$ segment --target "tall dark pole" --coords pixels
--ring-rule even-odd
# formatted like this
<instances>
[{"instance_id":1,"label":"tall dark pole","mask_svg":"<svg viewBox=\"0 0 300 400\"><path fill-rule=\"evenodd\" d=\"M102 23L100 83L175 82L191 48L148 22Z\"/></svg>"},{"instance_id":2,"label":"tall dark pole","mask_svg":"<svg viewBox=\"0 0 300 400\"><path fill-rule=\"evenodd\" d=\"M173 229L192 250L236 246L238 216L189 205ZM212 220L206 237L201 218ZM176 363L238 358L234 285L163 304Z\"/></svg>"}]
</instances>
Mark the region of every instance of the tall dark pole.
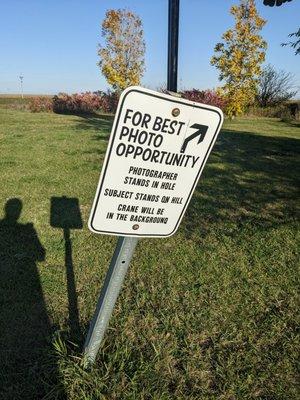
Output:
<instances>
[{"instance_id":1,"label":"tall dark pole","mask_svg":"<svg viewBox=\"0 0 300 400\"><path fill-rule=\"evenodd\" d=\"M179 0L169 0L169 5L168 28L168 69L167 90L177 92L177 85L178 63L178 43L179 21Z\"/></svg>"}]
</instances>

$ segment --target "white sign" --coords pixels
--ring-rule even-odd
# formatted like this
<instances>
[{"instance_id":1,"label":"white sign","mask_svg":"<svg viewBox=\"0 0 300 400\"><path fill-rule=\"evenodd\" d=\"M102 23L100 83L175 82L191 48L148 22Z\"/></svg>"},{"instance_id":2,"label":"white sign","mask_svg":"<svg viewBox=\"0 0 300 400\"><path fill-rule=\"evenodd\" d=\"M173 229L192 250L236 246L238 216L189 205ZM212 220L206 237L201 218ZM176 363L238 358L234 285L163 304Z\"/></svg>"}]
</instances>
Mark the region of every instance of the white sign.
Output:
<instances>
[{"instance_id":1,"label":"white sign","mask_svg":"<svg viewBox=\"0 0 300 400\"><path fill-rule=\"evenodd\" d=\"M96 233L126 236L147 237L166 237L175 233L184 214L221 127L223 119L222 111L215 107L194 102L139 87L130 87L122 93L115 118L89 222L89 228Z\"/></svg>"}]
</instances>

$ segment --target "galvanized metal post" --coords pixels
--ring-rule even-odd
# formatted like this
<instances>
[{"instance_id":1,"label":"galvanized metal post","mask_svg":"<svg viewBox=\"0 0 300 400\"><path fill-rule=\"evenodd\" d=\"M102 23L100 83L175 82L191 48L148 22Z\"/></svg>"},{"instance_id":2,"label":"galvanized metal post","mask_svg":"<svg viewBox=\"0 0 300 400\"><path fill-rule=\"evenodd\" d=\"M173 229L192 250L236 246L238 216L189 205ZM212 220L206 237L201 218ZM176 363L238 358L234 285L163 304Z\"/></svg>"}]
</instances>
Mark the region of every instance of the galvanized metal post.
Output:
<instances>
[{"instance_id":1,"label":"galvanized metal post","mask_svg":"<svg viewBox=\"0 0 300 400\"><path fill-rule=\"evenodd\" d=\"M119 237L105 280L98 302L95 313L88 332L84 347L84 364L87 366L94 362L99 349L116 301L120 291L134 251L138 241L138 238L132 237Z\"/></svg>"},{"instance_id":2,"label":"galvanized metal post","mask_svg":"<svg viewBox=\"0 0 300 400\"><path fill-rule=\"evenodd\" d=\"M168 91L177 92L177 86L178 64L178 45L179 23L179 0L169 0L168 29L168 70L167 89Z\"/></svg>"}]
</instances>

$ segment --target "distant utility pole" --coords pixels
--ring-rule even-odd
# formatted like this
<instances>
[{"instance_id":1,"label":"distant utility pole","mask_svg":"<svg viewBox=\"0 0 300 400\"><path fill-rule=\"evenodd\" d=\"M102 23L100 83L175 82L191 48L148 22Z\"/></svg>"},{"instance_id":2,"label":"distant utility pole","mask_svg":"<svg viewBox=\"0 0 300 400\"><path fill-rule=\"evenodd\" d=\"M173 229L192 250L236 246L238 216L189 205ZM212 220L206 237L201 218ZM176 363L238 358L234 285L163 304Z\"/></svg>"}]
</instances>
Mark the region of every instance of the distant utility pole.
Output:
<instances>
[{"instance_id":1,"label":"distant utility pole","mask_svg":"<svg viewBox=\"0 0 300 400\"><path fill-rule=\"evenodd\" d=\"M21 90L21 94L22 100L24 98L23 93L23 80L24 76L22 75L19 76L20 82Z\"/></svg>"}]
</instances>

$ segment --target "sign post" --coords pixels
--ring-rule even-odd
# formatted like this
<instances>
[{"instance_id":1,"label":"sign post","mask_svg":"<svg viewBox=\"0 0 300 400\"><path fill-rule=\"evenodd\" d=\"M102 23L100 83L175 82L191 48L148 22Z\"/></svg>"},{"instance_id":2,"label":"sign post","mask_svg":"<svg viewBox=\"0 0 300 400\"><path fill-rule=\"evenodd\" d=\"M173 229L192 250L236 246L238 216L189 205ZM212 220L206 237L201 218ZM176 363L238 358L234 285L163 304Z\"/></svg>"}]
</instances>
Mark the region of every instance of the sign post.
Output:
<instances>
[{"instance_id":1,"label":"sign post","mask_svg":"<svg viewBox=\"0 0 300 400\"><path fill-rule=\"evenodd\" d=\"M215 107L197 103L173 96L138 87L129 87L121 95L115 117L109 142L89 220L89 227L92 232L120 236L111 262L84 347L84 360L86 365L94 362L139 237L167 237L173 235L179 226L221 127L223 119L222 111ZM179 0L169 0L169 35L168 90L176 91L177 85L178 18Z\"/></svg>"},{"instance_id":2,"label":"sign post","mask_svg":"<svg viewBox=\"0 0 300 400\"><path fill-rule=\"evenodd\" d=\"M179 0L169 0L168 23L168 58L167 89L168 91L177 92L177 82L178 60L178 44L179 22Z\"/></svg>"},{"instance_id":3,"label":"sign post","mask_svg":"<svg viewBox=\"0 0 300 400\"><path fill-rule=\"evenodd\" d=\"M137 244L138 239L134 237L123 237L119 236L117 244L104 283L89 330L84 347L84 361L86 366L92 364L95 360L105 332L116 301L126 274L134 251Z\"/></svg>"}]
</instances>

